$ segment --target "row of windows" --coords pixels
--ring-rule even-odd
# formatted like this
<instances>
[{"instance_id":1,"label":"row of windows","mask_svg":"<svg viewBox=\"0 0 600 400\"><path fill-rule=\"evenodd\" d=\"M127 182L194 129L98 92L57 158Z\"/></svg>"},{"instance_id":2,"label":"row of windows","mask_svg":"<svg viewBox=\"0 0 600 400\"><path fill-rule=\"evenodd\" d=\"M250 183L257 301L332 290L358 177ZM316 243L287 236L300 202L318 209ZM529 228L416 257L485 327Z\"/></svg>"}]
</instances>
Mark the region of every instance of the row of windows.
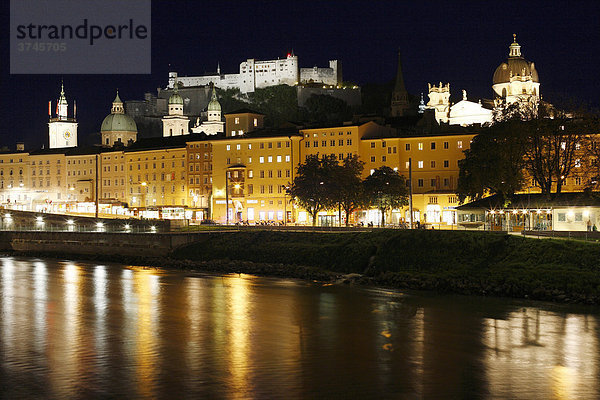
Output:
<instances>
[{"instance_id":1,"label":"row of windows","mask_svg":"<svg viewBox=\"0 0 600 400\"><path fill-rule=\"evenodd\" d=\"M289 148L290 146L290 142L288 141L284 142L278 141L279 142L275 142L276 146L276 148L283 148L281 147ZM234 144L236 145L227 144L226 146L226 150L229 151L233 148L237 150L241 150L242 148L242 144ZM267 142L266 144L266 148L271 149L273 148L273 142ZM265 143L260 141L259 145L259 149L265 149ZM253 148L252 143L248 143L247 145L247 149L250 150ZM285 143L285 146L283 146L283 143Z\"/></svg>"},{"instance_id":2,"label":"row of windows","mask_svg":"<svg viewBox=\"0 0 600 400\"><path fill-rule=\"evenodd\" d=\"M319 146L319 141L315 139L312 143L312 147L314 148L318 148ZM336 140L330 140L329 142L329 146L333 148L336 144ZM327 147L327 140L321 140L320 143L321 143L321 147ZM344 145L344 139L339 139L337 143L339 147ZM306 149L311 147L311 142L306 140L305 145ZM350 146L351 144L352 146L352 139L346 139L346 145Z\"/></svg>"},{"instance_id":3,"label":"row of windows","mask_svg":"<svg viewBox=\"0 0 600 400\"><path fill-rule=\"evenodd\" d=\"M285 173L285 178L289 178L291 174L290 170L260 170L259 173L259 178L273 178L275 174L276 178L282 178ZM249 170L248 173L248 178L250 179L254 177L254 175L253 170ZM234 171L234 173L236 172L238 171ZM236 176L234 175L234 179Z\"/></svg>"},{"instance_id":4,"label":"row of windows","mask_svg":"<svg viewBox=\"0 0 600 400\"><path fill-rule=\"evenodd\" d=\"M14 161L13 159L9 159L9 163L13 163ZM4 163L4 159L0 159L0 163ZM18 162L23 162L22 159L19 159ZM33 164L31 165L35 165L35 161L31 163ZM49 163L49 161L46 162ZM41 160L40 163L41 165Z\"/></svg>"},{"instance_id":5,"label":"row of windows","mask_svg":"<svg viewBox=\"0 0 600 400\"><path fill-rule=\"evenodd\" d=\"M424 150L424 142L417 142L417 150ZM457 140L457 149L463 149L463 144L462 140ZM411 143L405 143L405 151L411 151ZM437 146L436 142L430 142L430 149L435 150ZM449 142L444 140L443 145L443 149L449 149ZM382 147L386 149L387 145L386 141L381 141ZM372 148L376 148L376 142L371 142L370 147ZM393 152L396 153L396 147L393 147ZM391 153L390 148L388 148L388 153Z\"/></svg>"},{"instance_id":6,"label":"row of windows","mask_svg":"<svg viewBox=\"0 0 600 400\"><path fill-rule=\"evenodd\" d=\"M444 186L442 187L448 188L450 187L451 181L449 178L443 178L443 179L440 183ZM431 179L430 179L429 183L431 187L435 188L439 186L437 178L433 178ZM417 187L424 187L425 181L424 179L417 179Z\"/></svg>"},{"instance_id":7,"label":"row of windows","mask_svg":"<svg viewBox=\"0 0 600 400\"><path fill-rule=\"evenodd\" d=\"M145 163L144 165L144 169L148 169L149 167L149 163ZM156 169L157 164L156 163L152 163L152 169ZM174 160L171 164L171 168L175 168L175 162ZM138 163L137 166L137 170L141 170L141 164ZM185 161L181 161L181 167L185 167ZM133 169L133 165L130 164L129 167L129 171L132 171ZM165 164L163 161L161 164L161 168L165 168ZM106 166L105 169L106 171Z\"/></svg>"},{"instance_id":8,"label":"row of windows","mask_svg":"<svg viewBox=\"0 0 600 400\"><path fill-rule=\"evenodd\" d=\"M202 179L201 177L197 176L198 177L191 177L189 181L190 184L194 184L195 183L197 185L203 184L207 184L211 183L212 185L212 177L205 176L204 175Z\"/></svg>"},{"instance_id":9,"label":"row of windows","mask_svg":"<svg viewBox=\"0 0 600 400\"><path fill-rule=\"evenodd\" d=\"M344 132L340 131L338 132L338 136L344 135ZM323 132L322 135L323 137L327 137L328 136L326 132ZM335 133L330 131L329 136L335 136ZM320 135L317 133L313 133L313 137L317 137ZM306 133L305 136L305 138L309 138L310 136L310 134ZM352 133L351 131L347 131L346 134L347 135L351 135Z\"/></svg>"}]
</instances>

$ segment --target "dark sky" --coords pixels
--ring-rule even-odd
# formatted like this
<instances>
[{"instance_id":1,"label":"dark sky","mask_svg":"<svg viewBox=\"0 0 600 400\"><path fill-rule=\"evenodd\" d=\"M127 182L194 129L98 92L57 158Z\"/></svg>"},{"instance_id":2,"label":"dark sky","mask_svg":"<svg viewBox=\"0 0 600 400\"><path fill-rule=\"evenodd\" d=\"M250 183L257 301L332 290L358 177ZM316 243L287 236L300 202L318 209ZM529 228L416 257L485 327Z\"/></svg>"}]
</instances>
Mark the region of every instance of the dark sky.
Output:
<instances>
[{"instance_id":1,"label":"dark sky","mask_svg":"<svg viewBox=\"0 0 600 400\"><path fill-rule=\"evenodd\" d=\"M462 89L466 89L471 99L492 97L491 83L493 71L507 56L512 34L516 33L525 58L535 62L540 77L542 97L551 102L566 98L599 107L600 23L600 2L510 1L489 2L427 1L415 3L396 1L326 1L282 2L243 1L219 2L154 0L152 8L152 75L64 75L64 79L69 105L76 99L77 103L80 137L99 131L102 120L109 112L115 89L119 87L121 99L142 99L144 93L166 85L170 63L180 75L195 75L215 70L218 61L224 73L237 73L239 63L247 58L268 59L284 57L292 48L302 67L327 66L329 59L342 60L344 80L360 83L380 83L394 79L398 47L402 50L404 76L407 90L414 95L427 91L427 82L450 82L453 99L460 99ZM1 112L0 145L14 147L15 142L23 140L30 149L47 141L47 103L59 96L61 75L9 75L8 40L2 40ZM3 1L0 10L4 38L9 38L9 1Z\"/></svg>"}]
</instances>

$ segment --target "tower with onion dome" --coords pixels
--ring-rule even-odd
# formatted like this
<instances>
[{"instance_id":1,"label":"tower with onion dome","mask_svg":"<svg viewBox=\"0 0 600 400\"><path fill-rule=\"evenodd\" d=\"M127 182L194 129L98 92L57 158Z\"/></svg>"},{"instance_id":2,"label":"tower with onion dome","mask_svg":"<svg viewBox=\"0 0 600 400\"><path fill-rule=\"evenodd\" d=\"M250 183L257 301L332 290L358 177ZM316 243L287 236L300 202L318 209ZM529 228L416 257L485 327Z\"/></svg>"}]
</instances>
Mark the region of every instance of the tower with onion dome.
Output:
<instances>
[{"instance_id":1,"label":"tower with onion dome","mask_svg":"<svg viewBox=\"0 0 600 400\"><path fill-rule=\"evenodd\" d=\"M168 114L162 118L163 128L163 137L185 135L189 134L189 118L183 115L184 100L178 92L178 86L177 82L174 86L173 94L168 98Z\"/></svg>"}]
</instances>

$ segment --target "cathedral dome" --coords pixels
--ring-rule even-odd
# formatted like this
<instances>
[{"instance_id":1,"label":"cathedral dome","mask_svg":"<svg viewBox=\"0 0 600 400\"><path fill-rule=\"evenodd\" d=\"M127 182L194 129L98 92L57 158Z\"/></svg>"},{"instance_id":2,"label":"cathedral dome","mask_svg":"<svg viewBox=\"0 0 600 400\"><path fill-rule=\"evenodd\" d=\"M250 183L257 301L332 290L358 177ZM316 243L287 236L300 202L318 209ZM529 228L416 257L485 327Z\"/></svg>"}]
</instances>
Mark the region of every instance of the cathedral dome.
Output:
<instances>
[{"instance_id":1,"label":"cathedral dome","mask_svg":"<svg viewBox=\"0 0 600 400\"><path fill-rule=\"evenodd\" d=\"M137 132L137 126L134 120L129 116L125 114L109 114L103 121L101 127L101 132L122 131L133 132Z\"/></svg>"},{"instance_id":2,"label":"cathedral dome","mask_svg":"<svg viewBox=\"0 0 600 400\"><path fill-rule=\"evenodd\" d=\"M511 77L518 76L530 76L533 82L539 83L539 78L538 73L533 62L530 62L521 57L517 58L510 58L505 62L499 65L496 69L493 76L493 84L504 83L510 83Z\"/></svg>"},{"instance_id":3,"label":"cathedral dome","mask_svg":"<svg viewBox=\"0 0 600 400\"><path fill-rule=\"evenodd\" d=\"M513 77L530 77L532 82L539 83L539 78L538 73L533 62L530 62L524 59L521 54L521 46L516 41L516 35L513 35L513 42L509 47L509 56L506 62L501 63L496 69L493 76L493 84L509 83Z\"/></svg>"}]
</instances>

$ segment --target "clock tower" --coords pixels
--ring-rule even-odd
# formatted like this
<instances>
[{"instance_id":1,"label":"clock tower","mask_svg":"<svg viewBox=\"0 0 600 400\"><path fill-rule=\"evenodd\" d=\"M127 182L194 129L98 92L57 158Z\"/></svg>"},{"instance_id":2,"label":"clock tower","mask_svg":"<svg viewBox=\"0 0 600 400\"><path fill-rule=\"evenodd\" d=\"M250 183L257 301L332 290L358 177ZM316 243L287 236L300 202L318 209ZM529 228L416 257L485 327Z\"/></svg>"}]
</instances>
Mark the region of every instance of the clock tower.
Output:
<instances>
[{"instance_id":1,"label":"clock tower","mask_svg":"<svg viewBox=\"0 0 600 400\"><path fill-rule=\"evenodd\" d=\"M68 118L68 105L64 91L64 87L61 83L61 93L56 105L56 116L52 117L52 105L49 101L49 148L60 148L77 147L77 127L78 125L75 118L76 109L74 107L73 118Z\"/></svg>"}]
</instances>

